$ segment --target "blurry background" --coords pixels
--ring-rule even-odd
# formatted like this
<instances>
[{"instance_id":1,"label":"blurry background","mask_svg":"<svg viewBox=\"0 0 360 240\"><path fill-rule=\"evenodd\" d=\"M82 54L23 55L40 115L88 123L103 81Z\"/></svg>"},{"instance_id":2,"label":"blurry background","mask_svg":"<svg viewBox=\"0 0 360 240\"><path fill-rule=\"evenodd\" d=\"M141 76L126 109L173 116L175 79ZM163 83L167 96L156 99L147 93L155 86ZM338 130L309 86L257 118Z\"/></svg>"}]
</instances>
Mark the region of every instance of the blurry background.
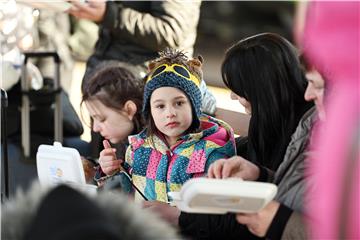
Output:
<instances>
[{"instance_id":1,"label":"blurry background","mask_svg":"<svg viewBox=\"0 0 360 240\"><path fill-rule=\"evenodd\" d=\"M201 55L204 57L204 78L210 89L217 99L219 107L231 110L240 109L238 102L232 101L229 97L229 91L223 89L224 85L221 78L220 69L224 53L230 46L241 39L258 33L267 32L272 32L280 34L293 42L292 31L293 19L295 12L296 3L292 1L287 2L257 1L203 1L201 7L201 13L198 28L198 33L195 47L194 56ZM83 74L85 70L85 64L80 61L76 61L70 96L72 102L75 107L79 107L79 91ZM90 139L89 129L84 125L84 131L82 138L86 140ZM87 113L83 111L85 117ZM77 60L83 60L83 58Z\"/></svg>"},{"instance_id":2,"label":"blurry background","mask_svg":"<svg viewBox=\"0 0 360 240\"><path fill-rule=\"evenodd\" d=\"M214 86L224 86L221 79L220 68L223 56L226 49L239 40L245 37L264 32L271 32L278 33L292 41L292 27L295 8L295 2L289 2L253 1L204 1L201 6L201 14L198 27L198 34L195 49L195 57L197 53L201 55L205 58L204 73L205 79L208 84Z\"/></svg>"}]
</instances>

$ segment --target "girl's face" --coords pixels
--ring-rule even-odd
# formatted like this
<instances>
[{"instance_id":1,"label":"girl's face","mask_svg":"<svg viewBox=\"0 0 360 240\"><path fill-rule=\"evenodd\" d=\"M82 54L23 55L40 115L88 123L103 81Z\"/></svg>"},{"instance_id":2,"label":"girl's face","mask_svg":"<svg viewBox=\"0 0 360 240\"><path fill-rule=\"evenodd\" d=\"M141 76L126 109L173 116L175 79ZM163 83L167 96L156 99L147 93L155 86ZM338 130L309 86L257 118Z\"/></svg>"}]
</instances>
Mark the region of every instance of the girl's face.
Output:
<instances>
[{"instance_id":1,"label":"girl's face","mask_svg":"<svg viewBox=\"0 0 360 240\"><path fill-rule=\"evenodd\" d=\"M87 108L89 113L93 120L93 131L100 133L103 137L109 141L114 144L118 143L126 139L133 132L134 128L134 124L132 120L133 116L129 114L125 111L116 111L108 107L103 104L98 100L91 100L85 102Z\"/></svg>"},{"instance_id":2,"label":"girl's face","mask_svg":"<svg viewBox=\"0 0 360 240\"><path fill-rule=\"evenodd\" d=\"M308 83L307 88L305 92L305 96L304 96L306 101L314 101L316 107L319 115L320 120L324 120L325 119L324 100L323 101L324 95L324 86L325 84L323 79L321 75L316 70L312 70L306 74L306 79L307 77Z\"/></svg>"},{"instance_id":3,"label":"girl's face","mask_svg":"<svg viewBox=\"0 0 360 240\"><path fill-rule=\"evenodd\" d=\"M230 97L233 100L238 100L243 107L245 108L245 112L250 115L251 113L251 106L250 102L249 102L244 98L239 96L233 92L231 90Z\"/></svg>"},{"instance_id":4,"label":"girl's face","mask_svg":"<svg viewBox=\"0 0 360 240\"><path fill-rule=\"evenodd\" d=\"M173 87L161 87L153 91L151 96L150 101L151 114L153 118L155 125L159 131L164 134L169 146L173 146L176 142L178 138L182 136L185 131L191 126L193 118L192 113L191 102L183 91Z\"/></svg>"}]
</instances>

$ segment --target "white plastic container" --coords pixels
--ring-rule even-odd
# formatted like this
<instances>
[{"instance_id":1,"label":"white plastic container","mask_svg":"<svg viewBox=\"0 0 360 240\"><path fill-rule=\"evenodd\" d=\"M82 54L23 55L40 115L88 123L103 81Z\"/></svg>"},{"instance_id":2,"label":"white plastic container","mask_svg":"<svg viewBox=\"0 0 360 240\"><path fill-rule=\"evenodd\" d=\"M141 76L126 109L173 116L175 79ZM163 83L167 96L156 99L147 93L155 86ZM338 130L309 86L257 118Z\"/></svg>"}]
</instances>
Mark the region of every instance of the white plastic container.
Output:
<instances>
[{"instance_id":1,"label":"white plastic container","mask_svg":"<svg viewBox=\"0 0 360 240\"><path fill-rule=\"evenodd\" d=\"M181 210L185 212L196 213L203 213L224 214L228 212L241 213L253 213L258 211L268 204L273 199L277 192L277 186L270 183L247 181L243 181L240 179L219 179L199 178L195 178L186 182L181 189L180 192L169 192L168 194L173 200L172 205L176 206Z\"/></svg>"},{"instance_id":2,"label":"white plastic container","mask_svg":"<svg viewBox=\"0 0 360 240\"><path fill-rule=\"evenodd\" d=\"M57 142L54 142L54 145L40 145L36 157L37 169L39 180L42 185L48 185L52 186L60 184L67 184L73 187L91 192L92 193L96 193L97 189L97 186L89 184L86 184L85 176L83 167L79 152L75 148L62 147L61 143Z\"/></svg>"}]
</instances>

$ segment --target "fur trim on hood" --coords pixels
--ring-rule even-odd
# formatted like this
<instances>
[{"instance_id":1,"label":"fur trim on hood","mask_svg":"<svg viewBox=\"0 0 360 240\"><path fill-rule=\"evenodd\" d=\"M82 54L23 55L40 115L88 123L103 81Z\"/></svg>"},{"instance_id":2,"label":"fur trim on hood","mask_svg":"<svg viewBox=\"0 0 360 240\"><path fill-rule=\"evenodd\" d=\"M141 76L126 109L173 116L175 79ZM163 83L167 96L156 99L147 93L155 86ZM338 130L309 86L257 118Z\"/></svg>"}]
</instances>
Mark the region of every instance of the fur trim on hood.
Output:
<instances>
[{"instance_id":1,"label":"fur trim on hood","mask_svg":"<svg viewBox=\"0 0 360 240\"><path fill-rule=\"evenodd\" d=\"M35 236L37 240L43 239L52 240L64 239L65 235L67 240L74 239L92 239L91 237L83 238L84 234L80 231L93 231L107 239L181 239L173 228L158 217L148 210L142 209L129 200L127 196L117 192L100 192L96 195L91 195L83 191L73 189L64 185L54 188L44 187L40 186L38 182L34 182L28 192L18 191L15 197L2 204L2 239L10 240L31 239Z\"/></svg>"}]
</instances>

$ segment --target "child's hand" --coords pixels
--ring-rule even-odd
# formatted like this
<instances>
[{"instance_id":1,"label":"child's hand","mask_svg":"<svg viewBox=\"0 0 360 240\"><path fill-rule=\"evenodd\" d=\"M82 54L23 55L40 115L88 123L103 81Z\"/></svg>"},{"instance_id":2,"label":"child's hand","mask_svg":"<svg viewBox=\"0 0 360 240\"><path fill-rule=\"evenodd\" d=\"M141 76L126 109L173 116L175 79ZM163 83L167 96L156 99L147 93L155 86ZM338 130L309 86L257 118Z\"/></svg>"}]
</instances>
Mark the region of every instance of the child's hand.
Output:
<instances>
[{"instance_id":1,"label":"child's hand","mask_svg":"<svg viewBox=\"0 0 360 240\"><path fill-rule=\"evenodd\" d=\"M113 174L120 169L122 169L121 163L124 161L121 159L116 159L116 154L115 156L116 149L111 147L106 140L103 141L108 143L104 143L104 145L105 149L100 152L99 163L103 172L107 175L111 175Z\"/></svg>"}]
</instances>

